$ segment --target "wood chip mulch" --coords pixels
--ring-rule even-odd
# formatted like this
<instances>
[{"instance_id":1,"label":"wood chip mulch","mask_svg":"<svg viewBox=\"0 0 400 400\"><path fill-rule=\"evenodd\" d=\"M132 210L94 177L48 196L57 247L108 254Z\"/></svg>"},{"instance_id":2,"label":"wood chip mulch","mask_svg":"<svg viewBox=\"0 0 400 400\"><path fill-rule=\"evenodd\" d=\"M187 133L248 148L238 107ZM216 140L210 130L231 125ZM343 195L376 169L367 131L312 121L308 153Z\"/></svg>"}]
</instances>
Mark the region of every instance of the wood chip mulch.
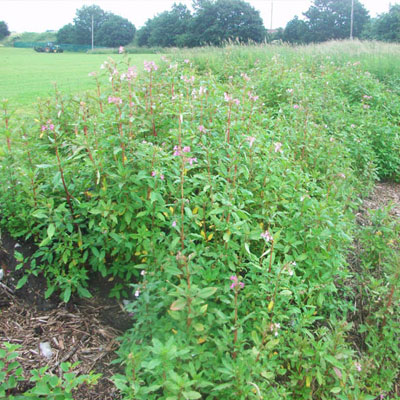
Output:
<instances>
[{"instance_id":1,"label":"wood chip mulch","mask_svg":"<svg viewBox=\"0 0 400 400\"><path fill-rule=\"evenodd\" d=\"M109 379L115 372L115 368L109 364L115 357L115 350L119 347L116 338L121 335L121 332L102 323L99 318L100 313L104 311L105 306L97 306L94 301L85 301L84 305L71 307L74 309L67 309L65 305L61 305L57 308L49 311L39 311L34 307L17 298L5 284L0 284L0 344L6 342L20 345L18 360L23 367L25 376L28 377L30 370L47 366L50 373L60 376L61 372L60 364L64 362L73 363L80 360L79 366L74 370L80 374L101 373L102 377L95 387L81 386L74 395L75 400L104 400L120 398L117 390ZM53 353L50 359L41 354L39 345L44 342L48 342ZM28 382L21 384L21 392L30 387ZM119 312L122 310L107 310L113 312ZM111 308L116 306L106 306Z\"/></svg>"}]
</instances>

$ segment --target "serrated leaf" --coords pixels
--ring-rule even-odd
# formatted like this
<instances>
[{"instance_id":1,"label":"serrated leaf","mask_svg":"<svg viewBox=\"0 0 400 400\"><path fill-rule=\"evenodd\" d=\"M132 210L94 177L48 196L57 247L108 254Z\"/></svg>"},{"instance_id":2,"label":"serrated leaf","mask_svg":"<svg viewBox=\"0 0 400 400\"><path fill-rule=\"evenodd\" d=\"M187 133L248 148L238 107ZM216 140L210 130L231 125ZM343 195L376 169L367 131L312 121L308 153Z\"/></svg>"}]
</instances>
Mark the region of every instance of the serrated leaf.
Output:
<instances>
[{"instance_id":1,"label":"serrated leaf","mask_svg":"<svg viewBox=\"0 0 400 400\"><path fill-rule=\"evenodd\" d=\"M201 398L201 394L197 392L193 391L185 392L185 390L182 394L186 400L194 400L199 399Z\"/></svg>"},{"instance_id":2,"label":"serrated leaf","mask_svg":"<svg viewBox=\"0 0 400 400\"><path fill-rule=\"evenodd\" d=\"M332 388L330 392L335 394L339 394L337 393L341 392L341 388L339 387L335 387L333 388Z\"/></svg>"},{"instance_id":3,"label":"serrated leaf","mask_svg":"<svg viewBox=\"0 0 400 400\"><path fill-rule=\"evenodd\" d=\"M67 287L64 292L63 295L63 300L66 304L70 300L71 294L71 287Z\"/></svg>"},{"instance_id":4,"label":"serrated leaf","mask_svg":"<svg viewBox=\"0 0 400 400\"><path fill-rule=\"evenodd\" d=\"M178 299L171 304L170 309L172 311L178 311L182 310L185 306L187 302L186 301L184 298L179 298L181 299Z\"/></svg>"},{"instance_id":5,"label":"serrated leaf","mask_svg":"<svg viewBox=\"0 0 400 400\"><path fill-rule=\"evenodd\" d=\"M52 223L50 223L47 229L47 234L49 239L52 239L53 235L54 237L55 229L55 225Z\"/></svg>"},{"instance_id":6,"label":"serrated leaf","mask_svg":"<svg viewBox=\"0 0 400 400\"><path fill-rule=\"evenodd\" d=\"M197 296L203 299L205 299L213 295L217 290L217 288L215 287L210 287L202 289L197 293Z\"/></svg>"}]
</instances>

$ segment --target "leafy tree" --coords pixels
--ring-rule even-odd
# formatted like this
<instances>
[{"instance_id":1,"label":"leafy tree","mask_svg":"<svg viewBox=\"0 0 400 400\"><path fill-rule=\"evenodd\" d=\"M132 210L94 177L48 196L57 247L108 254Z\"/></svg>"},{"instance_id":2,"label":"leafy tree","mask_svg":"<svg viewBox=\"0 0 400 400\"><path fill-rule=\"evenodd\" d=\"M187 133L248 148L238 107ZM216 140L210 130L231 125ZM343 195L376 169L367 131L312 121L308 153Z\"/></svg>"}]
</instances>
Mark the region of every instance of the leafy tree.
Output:
<instances>
[{"instance_id":1,"label":"leafy tree","mask_svg":"<svg viewBox=\"0 0 400 400\"><path fill-rule=\"evenodd\" d=\"M77 43L77 41L76 36L77 38L76 30L74 25L70 23L61 28L57 33L57 43L72 44Z\"/></svg>"},{"instance_id":2,"label":"leafy tree","mask_svg":"<svg viewBox=\"0 0 400 400\"><path fill-rule=\"evenodd\" d=\"M96 5L91 6L84 6L76 11L76 16L74 19L74 23L76 34L77 44L91 44L92 32L92 17L93 19L93 31L96 33L100 28L104 22L111 16Z\"/></svg>"},{"instance_id":3,"label":"leafy tree","mask_svg":"<svg viewBox=\"0 0 400 400\"><path fill-rule=\"evenodd\" d=\"M149 46L159 46L166 47L179 46L181 47L185 45L187 40L187 35L192 17L191 13L185 5L179 4L174 4L171 11L167 11L162 13L153 19L151 33L149 39Z\"/></svg>"},{"instance_id":4,"label":"leafy tree","mask_svg":"<svg viewBox=\"0 0 400 400\"><path fill-rule=\"evenodd\" d=\"M0 40L10 35L10 32L7 25L4 21L0 21Z\"/></svg>"},{"instance_id":5,"label":"leafy tree","mask_svg":"<svg viewBox=\"0 0 400 400\"><path fill-rule=\"evenodd\" d=\"M257 42L264 40L266 33L260 14L249 4L242 0L198 0L196 3L196 11L192 23L191 30L193 38L195 44L200 45L205 44L220 45L221 43L230 39L235 40L237 39L242 42L246 42L250 40Z\"/></svg>"},{"instance_id":6,"label":"leafy tree","mask_svg":"<svg viewBox=\"0 0 400 400\"><path fill-rule=\"evenodd\" d=\"M136 41L137 45L142 47L147 46L149 46L149 39L151 34L152 28L152 19L149 19L144 26L137 31L136 36Z\"/></svg>"},{"instance_id":7,"label":"leafy tree","mask_svg":"<svg viewBox=\"0 0 400 400\"><path fill-rule=\"evenodd\" d=\"M95 35L95 43L100 46L115 47L128 44L133 40L136 30L135 26L125 18L111 14L108 18L100 27L97 31Z\"/></svg>"},{"instance_id":8,"label":"leafy tree","mask_svg":"<svg viewBox=\"0 0 400 400\"><path fill-rule=\"evenodd\" d=\"M59 30L57 34L57 43L69 43L90 45L92 41L92 20L93 22L93 31L96 45L115 47L113 46L126 45L132 41L136 31L135 26L126 19L122 17L104 11L96 4L91 6L84 6L76 11L76 16L73 24L66 25Z\"/></svg>"},{"instance_id":9,"label":"leafy tree","mask_svg":"<svg viewBox=\"0 0 400 400\"><path fill-rule=\"evenodd\" d=\"M309 28L311 36L311 41L320 42L335 39L342 39L350 37L351 1L347 0L314 0L314 4L303 14L307 18L306 22ZM370 17L368 12L359 0L354 0L354 14L353 37L360 37L362 31L365 24L368 23Z\"/></svg>"},{"instance_id":10,"label":"leafy tree","mask_svg":"<svg viewBox=\"0 0 400 400\"><path fill-rule=\"evenodd\" d=\"M381 14L378 18L375 19L372 25L373 37L378 40L386 41L391 42L400 42L400 4L396 4L391 6L388 13Z\"/></svg>"},{"instance_id":11,"label":"leafy tree","mask_svg":"<svg viewBox=\"0 0 400 400\"><path fill-rule=\"evenodd\" d=\"M299 20L296 15L292 20L288 22L285 28L283 35L283 40L292 43L300 44L301 43L308 43L310 40L310 29L307 23L303 20Z\"/></svg>"}]
</instances>

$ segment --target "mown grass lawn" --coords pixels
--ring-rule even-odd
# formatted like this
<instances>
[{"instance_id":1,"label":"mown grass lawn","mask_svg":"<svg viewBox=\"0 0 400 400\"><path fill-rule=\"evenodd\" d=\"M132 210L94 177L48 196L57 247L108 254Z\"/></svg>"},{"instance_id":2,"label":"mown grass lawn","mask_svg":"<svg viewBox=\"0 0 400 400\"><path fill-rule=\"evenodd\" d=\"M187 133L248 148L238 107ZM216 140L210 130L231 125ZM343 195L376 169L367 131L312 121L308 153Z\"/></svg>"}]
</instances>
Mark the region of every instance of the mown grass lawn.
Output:
<instances>
[{"instance_id":1,"label":"mown grass lawn","mask_svg":"<svg viewBox=\"0 0 400 400\"><path fill-rule=\"evenodd\" d=\"M87 73L94 71L99 71L100 65L107 59L107 55L102 54L68 53L55 54L37 53L32 49L0 48L0 99L8 99L12 109L26 109L31 107L38 97L45 98L51 95L54 91L54 81L62 93L78 93L94 88L94 81ZM130 55L132 64L137 65L139 70L143 67L143 60L157 60L159 55ZM122 55L111 55L116 61L121 59Z\"/></svg>"}]
</instances>

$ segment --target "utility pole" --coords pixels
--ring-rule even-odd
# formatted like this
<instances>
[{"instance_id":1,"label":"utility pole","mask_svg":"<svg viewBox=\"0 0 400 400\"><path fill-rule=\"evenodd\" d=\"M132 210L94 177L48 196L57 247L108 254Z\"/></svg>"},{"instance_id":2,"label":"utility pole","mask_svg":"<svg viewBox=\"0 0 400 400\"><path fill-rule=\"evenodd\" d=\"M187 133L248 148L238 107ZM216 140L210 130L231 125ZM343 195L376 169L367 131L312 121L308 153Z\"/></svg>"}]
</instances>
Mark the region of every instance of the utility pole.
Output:
<instances>
[{"instance_id":1,"label":"utility pole","mask_svg":"<svg viewBox=\"0 0 400 400\"><path fill-rule=\"evenodd\" d=\"M271 31L273 27L273 0L271 0L271 15L270 26Z\"/></svg>"},{"instance_id":2,"label":"utility pole","mask_svg":"<svg viewBox=\"0 0 400 400\"><path fill-rule=\"evenodd\" d=\"M354 0L351 0L352 4L351 2L351 17L350 34L350 40L353 40L353 32L354 16Z\"/></svg>"},{"instance_id":3,"label":"utility pole","mask_svg":"<svg viewBox=\"0 0 400 400\"><path fill-rule=\"evenodd\" d=\"M94 17L92 13L92 17L91 32L91 38L92 52L94 48Z\"/></svg>"}]
</instances>

